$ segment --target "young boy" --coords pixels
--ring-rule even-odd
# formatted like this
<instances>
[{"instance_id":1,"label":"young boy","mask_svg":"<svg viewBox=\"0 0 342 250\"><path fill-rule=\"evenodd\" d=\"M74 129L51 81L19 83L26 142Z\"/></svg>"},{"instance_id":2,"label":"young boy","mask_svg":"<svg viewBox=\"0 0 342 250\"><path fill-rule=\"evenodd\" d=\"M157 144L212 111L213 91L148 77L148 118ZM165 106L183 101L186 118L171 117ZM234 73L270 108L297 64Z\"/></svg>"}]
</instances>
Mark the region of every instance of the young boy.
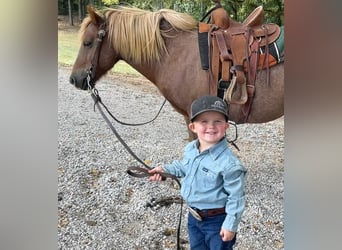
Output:
<instances>
[{"instance_id":1,"label":"young boy","mask_svg":"<svg viewBox=\"0 0 342 250\"><path fill-rule=\"evenodd\" d=\"M157 173L166 172L183 178L182 182L181 193L182 197L189 206L188 229L191 250L199 250L208 249L212 250L227 249L233 249L236 239L236 233L245 205L245 198L244 185L246 170L238 159L231 151L228 147L228 143L225 137L225 133L229 126L228 119L228 111L226 103L220 98L213 96L203 96L192 103L191 110L191 114L189 127L191 131L197 134L198 139L191 142L185 147L183 158L182 160L175 160L172 164L168 164L162 167L157 167L149 171L152 175L148 178L152 181L162 181L162 177Z\"/></svg>"}]
</instances>

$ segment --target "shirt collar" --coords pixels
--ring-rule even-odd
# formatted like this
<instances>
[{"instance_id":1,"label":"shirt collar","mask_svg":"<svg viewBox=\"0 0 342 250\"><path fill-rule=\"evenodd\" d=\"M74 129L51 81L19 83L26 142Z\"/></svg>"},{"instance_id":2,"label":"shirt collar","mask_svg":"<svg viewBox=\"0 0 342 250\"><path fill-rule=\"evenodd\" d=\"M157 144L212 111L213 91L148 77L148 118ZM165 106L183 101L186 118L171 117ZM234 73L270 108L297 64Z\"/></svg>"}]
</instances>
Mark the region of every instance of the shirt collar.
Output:
<instances>
[{"instance_id":1,"label":"shirt collar","mask_svg":"<svg viewBox=\"0 0 342 250\"><path fill-rule=\"evenodd\" d=\"M227 141L224 136L219 142L208 149L200 153L202 154L209 153L211 157L215 160L216 160L221 153L227 148L228 144L227 145ZM198 151L199 142L197 138L193 145Z\"/></svg>"}]
</instances>

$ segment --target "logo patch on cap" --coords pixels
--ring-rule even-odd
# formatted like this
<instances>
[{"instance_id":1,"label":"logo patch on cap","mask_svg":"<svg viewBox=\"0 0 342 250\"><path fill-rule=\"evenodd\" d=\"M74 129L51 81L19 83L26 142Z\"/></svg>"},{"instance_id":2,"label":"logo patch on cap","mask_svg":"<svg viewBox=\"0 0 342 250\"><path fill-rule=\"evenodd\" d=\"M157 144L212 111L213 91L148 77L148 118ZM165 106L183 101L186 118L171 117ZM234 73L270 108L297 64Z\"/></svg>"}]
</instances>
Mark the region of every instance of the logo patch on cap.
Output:
<instances>
[{"instance_id":1,"label":"logo patch on cap","mask_svg":"<svg viewBox=\"0 0 342 250\"><path fill-rule=\"evenodd\" d=\"M216 101L210 106L214 108L225 109L225 108L224 104L220 101Z\"/></svg>"},{"instance_id":2,"label":"logo patch on cap","mask_svg":"<svg viewBox=\"0 0 342 250\"><path fill-rule=\"evenodd\" d=\"M226 118L228 121L228 112L226 103L223 100L216 96L203 96L193 102L191 106L191 121L198 115L204 112L209 111L216 111L222 113Z\"/></svg>"}]
</instances>

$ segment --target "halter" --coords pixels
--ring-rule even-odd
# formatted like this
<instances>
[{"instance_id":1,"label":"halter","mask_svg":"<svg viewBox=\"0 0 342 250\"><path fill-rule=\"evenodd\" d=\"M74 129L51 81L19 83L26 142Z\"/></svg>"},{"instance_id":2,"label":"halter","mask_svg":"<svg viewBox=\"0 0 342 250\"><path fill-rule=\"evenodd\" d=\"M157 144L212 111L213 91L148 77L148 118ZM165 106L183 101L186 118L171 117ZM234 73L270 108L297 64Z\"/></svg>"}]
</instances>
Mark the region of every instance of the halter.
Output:
<instances>
[{"instance_id":1,"label":"halter","mask_svg":"<svg viewBox=\"0 0 342 250\"><path fill-rule=\"evenodd\" d=\"M101 51L103 38L105 37L106 33L105 29L106 27L106 22L105 22L100 25L98 33L98 36L96 40L96 48L93 59L90 66L87 70L87 74L86 81L87 79L88 90L92 90L94 88L94 84L92 82L94 76L98 65L100 53Z\"/></svg>"}]
</instances>

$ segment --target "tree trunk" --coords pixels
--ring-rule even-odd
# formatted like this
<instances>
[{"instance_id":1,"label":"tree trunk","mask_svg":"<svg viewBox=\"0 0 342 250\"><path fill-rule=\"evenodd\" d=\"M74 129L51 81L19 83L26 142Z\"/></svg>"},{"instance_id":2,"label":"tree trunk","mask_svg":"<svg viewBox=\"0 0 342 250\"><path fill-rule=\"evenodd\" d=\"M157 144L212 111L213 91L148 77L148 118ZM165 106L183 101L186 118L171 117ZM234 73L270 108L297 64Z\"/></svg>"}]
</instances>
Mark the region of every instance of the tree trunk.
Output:
<instances>
[{"instance_id":1,"label":"tree trunk","mask_svg":"<svg viewBox=\"0 0 342 250\"><path fill-rule=\"evenodd\" d=\"M83 7L84 3L83 0L79 0L78 8L79 16L79 21L82 21L84 17L84 5Z\"/></svg>"},{"instance_id":2,"label":"tree trunk","mask_svg":"<svg viewBox=\"0 0 342 250\"><path fill-rule=\"evenodd\" d=\"M163 7L163 0L159 0L158 3L158 9L162 9Z\"/></svg>"},{"instance_id":3,"label":"tree trunk","mask_svg":"<svg viewBox=\"0 0 342 250\"><path fill-rule=\"evenodd\" d=\"M69 19L69 23L72 27L74 25L73 21L73 17L72 8L71 0L68 0L68 5Z\"/></svg>"}]
</instances>

